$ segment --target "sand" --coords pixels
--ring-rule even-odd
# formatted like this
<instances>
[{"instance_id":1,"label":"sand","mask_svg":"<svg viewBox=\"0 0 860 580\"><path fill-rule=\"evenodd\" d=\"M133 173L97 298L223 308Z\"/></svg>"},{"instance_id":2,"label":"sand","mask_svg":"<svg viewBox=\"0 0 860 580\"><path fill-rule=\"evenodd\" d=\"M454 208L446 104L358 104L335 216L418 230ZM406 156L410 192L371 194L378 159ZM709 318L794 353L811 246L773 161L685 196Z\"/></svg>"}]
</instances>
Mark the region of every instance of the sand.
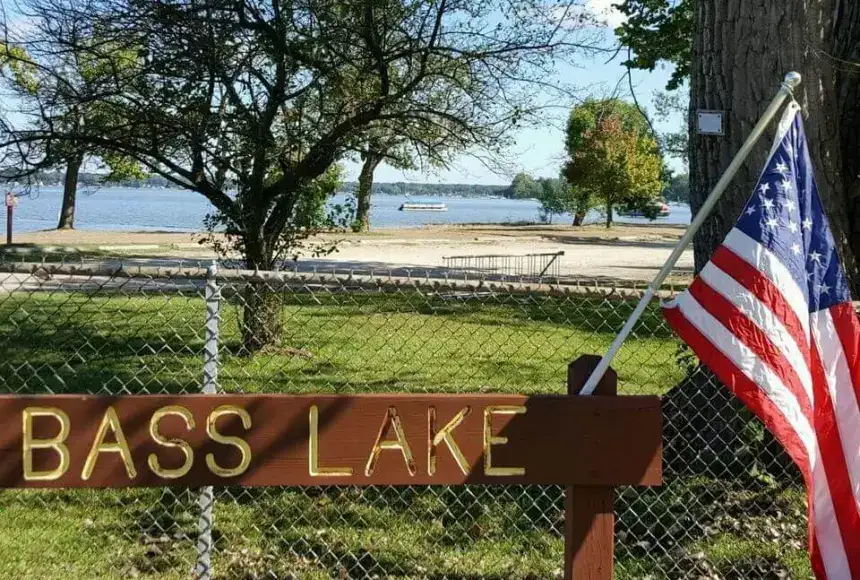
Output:
<instances>
[{"instance_id":1,"label":"sand","mask_svg":"<svg viewBox=\"0 0 860 580\"><path fill-rule=\"evenodd\" d=\"M321 265L336 263L338 267L371 268L433 268L443 266L445 256L512 255L564 252L560 259L560 273L565 277L650 280L666 259L685 229L681 226L635 225L618 225L608 230L602 226L571 227L567 226L481 226L438 226L410 229L382 230L365 234L327 234L317 237L314 242L326 246L336 242L337 251L329 256L303 258ZM68 251L97 251L110 254L161 257L207 258L214 255L209 248L198 243L199 234L154 232L114 232L73 230L23 233L16 236L15 243L23 246ZM693 263L691 251L683 255L673 276L679 282L689 278Z\"/></svg>"}]
</instances>

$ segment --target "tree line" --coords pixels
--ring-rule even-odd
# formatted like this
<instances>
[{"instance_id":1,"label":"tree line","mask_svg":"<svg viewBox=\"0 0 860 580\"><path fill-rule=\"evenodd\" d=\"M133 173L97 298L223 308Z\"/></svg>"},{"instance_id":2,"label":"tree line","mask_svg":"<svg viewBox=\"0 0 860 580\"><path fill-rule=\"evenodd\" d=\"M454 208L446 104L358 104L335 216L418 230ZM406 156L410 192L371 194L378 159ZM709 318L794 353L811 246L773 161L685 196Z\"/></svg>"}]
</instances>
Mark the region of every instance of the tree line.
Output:
<instances>
[{"instance_id":1,"label":"tree line","mask_svg":"<svg viewBox=\"0 0 860 580\"><path fill-rule=\"evenodd\" d=\"M446 184L415 182L387 182L373 184L372 195L411 196L454 196L474 198L479 197L497 197L514 198L511 186L475 184ZM79 172L77 176L77 184L87 187L114 186L131 188L154 187L176 188L175 183L159 175L148 175L137 177L112 178L108 173ZM27 176L24 185L38 184L45 186L58 184L63 188L66 177L66 171L38 171ZM356 181L345 181L338 186L337 193L350 194L354 193L358 185ZM5 175L0 171L0 183L10 184L19 182L21 176L13 173Z\"/></svg>"}]
</instances>

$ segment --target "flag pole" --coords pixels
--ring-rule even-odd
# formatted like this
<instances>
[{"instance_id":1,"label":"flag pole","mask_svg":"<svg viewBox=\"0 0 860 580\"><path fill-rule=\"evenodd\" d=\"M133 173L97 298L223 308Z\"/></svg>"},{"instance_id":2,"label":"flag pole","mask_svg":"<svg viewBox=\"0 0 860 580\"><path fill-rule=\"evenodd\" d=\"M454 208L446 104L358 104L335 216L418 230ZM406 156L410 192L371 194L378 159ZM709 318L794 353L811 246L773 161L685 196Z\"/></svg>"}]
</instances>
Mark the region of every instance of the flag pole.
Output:
<instances>
[{"instance_id":1,"label":"flag pole","mask_svg":"<svg viewBox=\"0 0 860 580\"><path fill-rule=\"evenodd\" d=\"M785 77L777 94L764 113L696 215L664 265L648 287L631 315L580 391L581 395L591 395L619 350L648 305L656 294L676 263L719 200L763 133L786 99L801 82L801 75L796 72L789 72Z\"/></svg>"}]
</instances>

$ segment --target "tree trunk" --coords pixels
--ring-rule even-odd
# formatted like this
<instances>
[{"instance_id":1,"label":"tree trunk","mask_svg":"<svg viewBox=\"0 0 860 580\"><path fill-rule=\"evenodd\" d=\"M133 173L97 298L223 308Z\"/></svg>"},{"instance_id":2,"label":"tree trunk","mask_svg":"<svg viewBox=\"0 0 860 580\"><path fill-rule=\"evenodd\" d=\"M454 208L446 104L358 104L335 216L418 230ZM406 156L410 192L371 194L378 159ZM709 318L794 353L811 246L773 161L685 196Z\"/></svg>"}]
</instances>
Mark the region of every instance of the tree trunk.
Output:
<instances>
[{"instance_id":1,"label":"tree trunk","mask_svg":"<svg viewBox=\"0 0 860 580\"><path fill-rule=\"evenodd\" d=\"M59 218L57 229L73 229L76 203L77 183L81 166L83 162L83 155L76 155L68 160L65 174L62 206Z\"/></svg>"},{"instance_id":2,"label":"tree trunk","mask_svg":"<svg viewBox=\"0 0 860 580\"><path fill-rule=\"evenodd\" d=\"M575 212L574 217L572 225L577 227L583 225L584 220L586 216L586 212Z\"/></svg>"},{"instance_id":3,"label":"tree trunk","mask_svg":"<svg viewBox=\"0 0 860 580\"><path fill-rule=\"evenodd\" d=\"M267 347L276 346L279 342L282 331L281 313L282 309L282 297L265 282L249 282L243 292L243 312L242 343L244 354L252 355ZM266 243L251 234L245 241L245 256L248 268L256 270L271 270L274 265L271 250Z\"/></svg>"},{"instance_id":4,"label":"tree trunk","mask_svg":"<svg viewBox=\"0 0 860 580\"><path fill-rule=\"evenodd\" d=\"M848 203L847 211L852 229L848 233L851 250L856 259L860 262L860 3L842 1L841 12L836 24L834 56L844 65L836 67L837 103L839 108L836 116L840 124L840 143L843 164L842 177ZM860 264L855 263L853 271L849 273L854 282L855 298L860 290Z\"/></svg>"},{"instance_id":5,"label":"tree trunk","mask_svg":"<svg viewBox=\"0 0 860 580\"><path fill-rule=\"evenodd\" d=\"M804 110L806 130L815 172L823 202L841 249L849 277L854 270L858 238L857 208L848 200L849 183L857 178L860 155L860 111L857 73L849 79L837 73L830 55L848 55L835 45L837 29L853 39L856 58L859 10L856 2L792 0L773 2L741 0L702 0L695 2L689 140L691 210L695 215L775 94L786 72L797 69L804 77L796 96ZM740 420L733 397L722 387L703 398L703 388L695 373L667 394L665 425L710 426L694 435L667 432L667 447L705 459L698 468L711 474L741 469L744 462L728 459L741 457L749 446L743 434L749 431L749 419ZM767 157L777 122L773 123L694 239L695 267L700 270L733 226L752 191ZM695 122L698 109L725 111L723 137L697 135ZM789 472L777 469L774 474L782 477ZM767 450L780 449L775 445L764 443Z\"/></svg>"},{"instance_id":6,"label":"tree trunk","mask_svg":"<svg viewBox=\"0 0 860 580\"><path fill-rule=\"evenodd\" d=\"M606 209L606 218L605 225L607 229L611 228L612 223L613 219L613 211L614 207L611 202L607 202Z\"/></svg>"},{"instance_id":7,"label":"tree trunk","mask_svg":"<svg viewBox=\"0 0 860 580\"><path fill-rule=\"evenodd\" d=\"M365 232L370 230L370 201L371 197L374 173L376 168L382 160L382 156L369 151L363 156L364 162L358 180L358 184L356 194L357 201L356 216L353 227L354 231Z\"/></svg>"},{"instance_id":8,"label":"tree trunk","mask_svg":"<svg viewBox=\"0 0 860 580\"><path fill-rule=\"evenodd\" d=\"M860 158L856 143L858 136L857 73L849 81L838 76L830 55L845 53L835 47L835 31L850 29L846 21L853 18L855 51L858 14L857 4L835 0L784 0L780 2L737 0L695 1L695 26L691 75L690 155L690 199L692 212L696 213L775 94L786 72L797 69L803 76L803 82L796 95L805 112L805 124L820 192L837 239L842 241L843 260L853 271L854 257L849 240L852 230L844 169ZM774 122L694 239L696 269L701 269L735 223L758 178L770 147L775 128ZM698 108L725 111L725 136L698 136L695 126L695 112ZM841 119L840 111L847 115L853 107L854 119ZM849 93L855 96L849 105ZM836 11L839 3L843 12Z\"/></svg>"}]
</instances>

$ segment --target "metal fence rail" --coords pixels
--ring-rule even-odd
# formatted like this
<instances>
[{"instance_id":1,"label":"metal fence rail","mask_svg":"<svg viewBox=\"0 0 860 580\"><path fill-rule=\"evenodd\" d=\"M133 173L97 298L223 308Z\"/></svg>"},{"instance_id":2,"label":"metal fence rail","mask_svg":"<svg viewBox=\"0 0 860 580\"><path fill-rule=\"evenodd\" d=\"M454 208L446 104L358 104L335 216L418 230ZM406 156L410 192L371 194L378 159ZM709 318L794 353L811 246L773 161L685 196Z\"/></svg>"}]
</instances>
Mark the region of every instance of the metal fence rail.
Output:
<instances>
[{"instance_id":1,"label":"metal fence rail","mask_svg":"<svg viewBox=\"0 0 860 580\"><path fill-rule=\"evenodd\" d=\"M392 392L564 392L566 364L581 354L603 352L634 306L639 288L373 275L362 276L292 272L208 271L200 267L120 267L108 261L70 264L0 264L0 391L5 393ZM562 489L555 486L414 488L328 486L315 488L140 489L124 491L0 492L0 578L186 578L253 579L271 578L524 579L557 577L560 573L563 521ZM807 578L804 493L797 472L757 422L751 421L671 335L655 306L649 309L616 360L620 394L664 393L665 486L659 489L618 489L616 578L703 578ZM560 446L558 461L576 461L575 455Z\"/></svg>"},{"instance_id":2,"label":"metal fence rail","mask_svg":"<svg viewBox=\"0 0 860 580\"><path fill-rule=\"evenodd\" d=\"M446 270L452 274L467 274L516 279L557 281L560 277L560 259L564 255L563 251L552 253L544 253L520 255L473 255L444 257L443 262Z\"/></svg>"}]
</instances>

